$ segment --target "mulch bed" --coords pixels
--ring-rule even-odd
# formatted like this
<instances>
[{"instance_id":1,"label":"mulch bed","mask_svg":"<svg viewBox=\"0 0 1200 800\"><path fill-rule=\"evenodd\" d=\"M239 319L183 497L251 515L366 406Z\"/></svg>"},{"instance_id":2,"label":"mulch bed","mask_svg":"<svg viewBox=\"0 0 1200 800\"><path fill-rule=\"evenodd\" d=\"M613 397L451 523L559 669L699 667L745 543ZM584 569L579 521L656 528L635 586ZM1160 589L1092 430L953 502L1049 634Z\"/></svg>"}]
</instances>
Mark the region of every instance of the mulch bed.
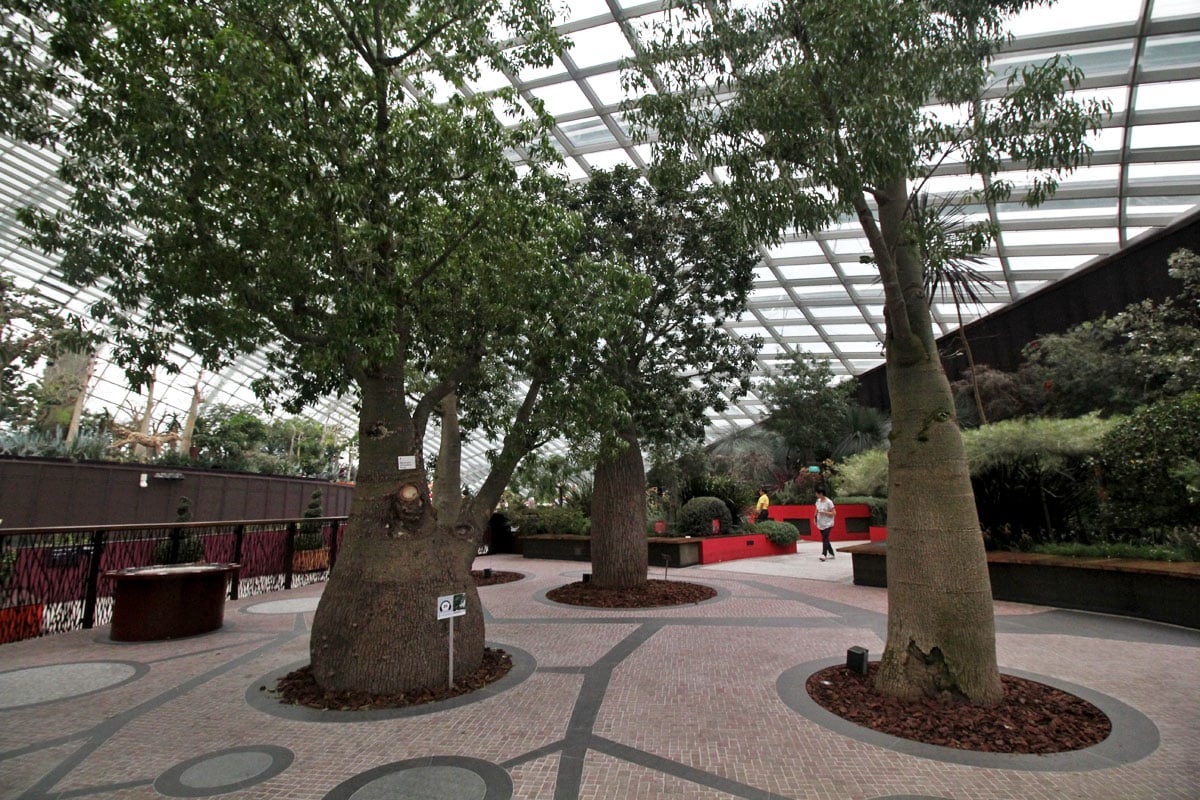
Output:
<instances>
[{"instance_id":1,"label":"mulch bed","mask_svg":"<svg viewBox=\"0 0 1200 800\"><path fill-rule=\"evenodd\" d=\"M602 608L644 608L693 604L716 596L718 592L710 587L678 581L648 580L643 585L627 589L600 588L591 583L576 582L546 592L547 599L566 604Z\"/></svg>"},{"instance_id":2,"label":"mulch bed","mask_svg":"<svg viewBox=\"0 0 1200 800\"><path fill-rule=\"evenodd\" d=\"M457 676L454 688L448 686L390 694L372 694L350 691L327 691L318 685L312 675L310 666L305 666L282 677L272 691L285 703L318 709L346 711L405 708L448 699L476 691L504 677L512 668L512 657L502 650L485 647L482 664L478 670L463 676Z\"/></svg>"},{"instance_id":3,"label":"mulch bed","mask_svg":"<svg viewBox=\"0 0 1200 800\"><path fill-rule=\"evenodd\" d=\"M1086 748L1102 741L1111 734L1112 724L1105 714L1089 702L1056 688L1010 675L1001 675L1005 696L999 705L988 708L974 706L964 701L939 702L932 700L903 701L878 694L872 686L879 663L870 663L865 677L841 664L821 670L808 678L806 688L813 700L830 712L851 722L904 739L970 751L1021 754L1050 754Z\"/></svg>"}]
</instances>

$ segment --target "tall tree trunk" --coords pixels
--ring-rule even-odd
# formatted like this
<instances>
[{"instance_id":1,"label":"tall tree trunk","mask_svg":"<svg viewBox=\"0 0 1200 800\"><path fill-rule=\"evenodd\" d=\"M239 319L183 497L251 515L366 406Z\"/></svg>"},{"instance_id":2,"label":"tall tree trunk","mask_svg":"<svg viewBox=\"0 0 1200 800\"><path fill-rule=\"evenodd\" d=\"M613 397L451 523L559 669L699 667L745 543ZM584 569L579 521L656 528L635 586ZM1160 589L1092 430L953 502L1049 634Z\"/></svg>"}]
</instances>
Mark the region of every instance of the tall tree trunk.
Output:
<instances>
[{"instance_id":1,"label":"tall tree trunk","mask_svg":"<svg viewBox=\"0 0 1200 800\"><path fill-rule=\"evenodd\" d=\"M907 194L903 179L898 179L878 194L884 249L876 249L888 303L887 375L893 422L889 455L889 506L887 562L889 612L887 641L876 684L883 693L904 698L962 696L980 705L997 703L1003 695L996 658L993 608L989 576L964 447L949 385L936 350L931 319L922 288L920 260L905 239L903 221Z\"/></svg>"},{"instance_id":2,"label":"tall tree trunk","mask_svg":"<svg viewBox=\"0 0 1200 800\"><path fill-rule=\"evenodd\" d=\"M193 387L192 395L179 443L180 450L184 456L189 458L200 407L203 401L199 379Z\"/></svg>"},{"instance_id":3,"label":"tall tree trunk","mask_svg":"<svg viewBox=\"0 0 1200 800\"><path fill-rule=\"evenodd\" d=\"M458 422L457 394L452 391L440 402L441 420L441 435L438 460L433 489L433 504L439 520L445 523L458 514L461 503L461 434Z\"/></svg>"},{"instance_id":4,"label":"tall tree trunk","mask_svg":"<svg viewBox=\"0 0 1200 800\"><path fill-rule=\"evenodd\" d=\"M641 585L647 580L648 556L645 509L645 473L641 449L635 432L629 431L619 437L628 445L614 457L600 461L597 465L594 480L591 544L593 583L602 588L629 588Z\"/></svg>"},{"instance_id":5,"label":"tall tree trunk","mask_svg":"<svg viewBox=\"0 0 1200 800\"><path fill-rule=\"evenodd\" d=\"M138 424L138 433L148 437L152 431L155 402L154 394L156 383L155 379L152 375L147 384L147 397L145 411ZM147 447L141 444L135 444L133 448L134 458L140 461L145 461L151 455L155 455L157 451L152 451Z\"/></svg>"},{"instance_id":6,"label":"tall tree trunk","mask_svg":"<svg viewBox=\"0 0 1200 800\"><path fill-rule=\"evenodd\" d=\"M78 437L83 413L88 396L88 388L94 375L95 357L90 352L87 356L86 365L81 369L79 384L75 395L70 419L67 431L66 442L69 445L74 443Z\"/></svg>"},{"instance_id":7,"label":"tall tree trunk","mask_svg":"<svg viewBox=\"0 0 1200 800\"><path fill-rule=\"evenodd\" d=\"M470 573L477 535L483 520L460 515L457 519L438 520L431 507L417 430L403 403L399 379L386 377L363 380L359 431L360 463L348 527L336 569L332 574L315 613L309 651L314 677L326 689L358 690L378 694L444 686L448 683L449 621L437 619L437 598L458 593L467 594L467 614L454 619L454 674L463 676L479 667L484 651L484 623L479 598ZM399 470L397 456L416 456L417 468Z\"/></svg>"}]
</instances>

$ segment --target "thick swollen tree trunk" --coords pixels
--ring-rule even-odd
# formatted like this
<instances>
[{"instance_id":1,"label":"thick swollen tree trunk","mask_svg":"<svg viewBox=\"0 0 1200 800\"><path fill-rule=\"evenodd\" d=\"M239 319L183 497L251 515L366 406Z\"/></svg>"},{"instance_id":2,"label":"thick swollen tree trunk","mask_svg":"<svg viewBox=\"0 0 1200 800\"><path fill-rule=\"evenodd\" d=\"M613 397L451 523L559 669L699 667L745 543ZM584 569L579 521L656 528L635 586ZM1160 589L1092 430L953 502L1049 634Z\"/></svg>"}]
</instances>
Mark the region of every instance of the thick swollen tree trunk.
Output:
<instances>
[{"instance_id":1,"label":"thick swollen tree trunk","mask_svg":"<svg viewBox=\"0 0 1200 800\"><path fill-rule=\"evenodd\" d=\"M648 552L645 525L645 475L642 455L636 433L628 432L620 437L627 445L617 456L598 462L595 472L592 510L591 554L592 558L593 583L602 588L630 588L646 583Z\"/></svg>"},{"instance_id":2,"label":"thick swollen tree trunk","mask_svg":"<svg viewBox=\"0 0 1200 800\"><path fill-rule=\"evenodd\" d=\"M484 624L479 599L470 572L479 521L472 518L438 519L430 503L420 447L413 421L405 410L399 381L384 377L363 382L359 435L360 463L348 527L338 561L316 610L310 644L311 665L317 682L327 689L356 690L377 694L445 686L448 681L449 621L437 619L437 597L462 593L467 594L467 614L454 619L454 673L460 676L475 670L483 660ZM417 456L417 469L398 469L397 456Z\"/></svg>"},{"instance_id":3,"label":"thick swollen tree trunk","mask_svg":"<svg viewBox=\"0 0 1200 800\"><path fill-rule=\"evenodd\" d=\"M1003 695L996 658L992 596L984 549L965 452L949 386L934 343L932 325L923 292L920 260L903 241L903 212L906 194L902 180L880 197L880 221L886 245L883 254L876 252L884 277L888 319L887 374L893 422L889 458L889 498L887 568L889 610L887 640L876 684L883 693L904 698L961 696L981 706L998 702ZM882 262L894 253L889 265Z\"/></svg>"}]
</instances>

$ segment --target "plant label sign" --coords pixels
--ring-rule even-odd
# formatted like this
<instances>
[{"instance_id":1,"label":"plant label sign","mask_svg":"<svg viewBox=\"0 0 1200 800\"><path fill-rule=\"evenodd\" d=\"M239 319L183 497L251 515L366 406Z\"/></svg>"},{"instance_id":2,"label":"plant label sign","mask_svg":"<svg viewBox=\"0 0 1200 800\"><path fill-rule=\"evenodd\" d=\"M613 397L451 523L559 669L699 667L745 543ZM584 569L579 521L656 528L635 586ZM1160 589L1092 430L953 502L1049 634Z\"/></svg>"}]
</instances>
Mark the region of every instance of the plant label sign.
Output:
<instances>
[{"instance_id":1,"label":"plant label sign","mask_svg":"<svg viewBox=\"0 0 1200 800\"><path fill-rule=\"evenodd\" d=\"M437 620L441 620L466 615L466 593L458 593L453 595L439 596L437 602Z\"/></svg>"},{"instance_id":2,"label":"plant label sign","mask_svg":"<svg viewBox=\"0 0 1200 800\"><path fill-rule=\"evenodd\" d=\"M412 456L398 456L398 470L409 470L416 469L416 455Z\"/></svg>"}]
</instances>

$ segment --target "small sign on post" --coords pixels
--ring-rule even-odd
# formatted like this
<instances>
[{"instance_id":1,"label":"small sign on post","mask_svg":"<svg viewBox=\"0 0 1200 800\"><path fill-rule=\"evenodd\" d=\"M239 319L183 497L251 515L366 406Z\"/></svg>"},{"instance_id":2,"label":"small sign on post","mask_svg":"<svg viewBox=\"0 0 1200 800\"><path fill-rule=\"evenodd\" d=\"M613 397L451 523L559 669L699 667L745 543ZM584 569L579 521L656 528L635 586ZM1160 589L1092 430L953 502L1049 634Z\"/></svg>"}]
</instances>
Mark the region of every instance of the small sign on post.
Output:
<instances>
[{"instance_id":1,"label":"small sign on post","mask_svg":"<svg viewBox=\"0 0 1200 800\"><path fill-rule=\"evenodd\" d=\"M454 683L454 617L466 615L466 593L458 593L450 595L439 596L437 600L437 620L449 619L449 647L448 666L449 688L453 689Z\"/></svg>"}]
</instances>

